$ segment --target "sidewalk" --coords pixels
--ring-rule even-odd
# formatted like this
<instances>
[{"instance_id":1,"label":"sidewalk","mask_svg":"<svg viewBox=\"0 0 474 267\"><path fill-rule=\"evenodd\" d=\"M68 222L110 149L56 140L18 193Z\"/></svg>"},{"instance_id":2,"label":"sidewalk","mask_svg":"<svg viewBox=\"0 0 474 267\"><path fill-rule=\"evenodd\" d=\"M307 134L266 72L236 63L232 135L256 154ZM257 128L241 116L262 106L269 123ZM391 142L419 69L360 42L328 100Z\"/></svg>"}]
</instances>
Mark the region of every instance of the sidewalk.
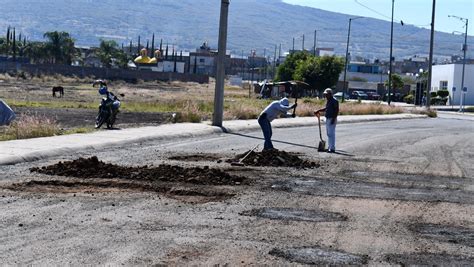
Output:
<instances>
[{"instance_id":1,"label":"sidewalk","mask_svg":"<svg viewBox=\"0 0 474 267\"><path fill-rule=\"evenodd\" d=\"M135 128L130 128L118 130L102 130L91 133L18 140L0 142L0 165L8 165L38 160L56 156L73 154L80 150L93 149L97 149L119 145L148 141L202 136L216 133L249 131L261 129L256 120L238 120L236 121L224 121L223 128L211 126L209 122L195 124L191 123L169 124L159 126ZM426 118L426 115L404 114L397 114L393 115L370 115L338 116L338 123L349 123L383 121L406 119ZM317 122L316 117L300 117L296 118L277 119L272 122L273 128L316 126Z\"/></svg>"}]
</instances>

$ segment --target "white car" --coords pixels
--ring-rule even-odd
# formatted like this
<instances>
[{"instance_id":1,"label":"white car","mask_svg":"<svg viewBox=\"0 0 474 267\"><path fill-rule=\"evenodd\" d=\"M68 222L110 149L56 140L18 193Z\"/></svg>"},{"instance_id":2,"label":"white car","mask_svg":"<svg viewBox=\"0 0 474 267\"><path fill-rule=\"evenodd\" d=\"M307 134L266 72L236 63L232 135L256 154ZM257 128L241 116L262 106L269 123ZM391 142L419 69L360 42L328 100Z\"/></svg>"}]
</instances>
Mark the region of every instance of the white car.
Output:
<instances>
[{"instance_id":1,"label":"white car","mask_svg":"<svg viewBox=\"0 0 474 267\"><path fill-rule=\"evenodd\" d=\"M338 99L336 100L341 100L343 95L343 92L338 92L334 94L334 98ZM350 99L349 98L349 96L347 93L344 95L346 100Z\"/></svg>"}]
</instances>

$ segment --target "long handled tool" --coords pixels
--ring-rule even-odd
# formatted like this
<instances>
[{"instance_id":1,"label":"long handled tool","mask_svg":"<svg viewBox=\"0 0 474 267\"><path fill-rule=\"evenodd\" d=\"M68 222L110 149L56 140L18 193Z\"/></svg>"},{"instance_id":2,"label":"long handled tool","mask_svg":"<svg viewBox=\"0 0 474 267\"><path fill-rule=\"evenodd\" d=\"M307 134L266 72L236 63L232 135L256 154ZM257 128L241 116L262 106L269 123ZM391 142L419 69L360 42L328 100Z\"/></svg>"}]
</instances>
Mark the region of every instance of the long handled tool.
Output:
<instances>
[{"instance_id":1,"label":"long handled tool","mask_svg":"<svg viewBox=\"0 0 474 267\"><path fill-rule=\"evenodd\" d=\"M326 142L322 139L321 127L320 116L319 114L315 115L317 116L318 120L319 129L320 139L318 147L318 152L321 152L326 151L325 144L326 146Z\"/></svg>"},{"instance_id":2,"label":"long handled tool","mask_svg":"<svg viewBox=\"0 0 474 267\"><path fill-rule=\"evenodd\" d=\"M296 116L296 105L293 109L292 117L295 118ZM295 104L297 104L297 102L298 98L295 98Z\"/></svg>"},{"instance_id":3,"label":"long handled tool","mask_svg":"<svg viewBox=\"0 0 474 267\"><path fill-rule=\"evenodd\" d=\"M234 166L244 166L243 160L244 161L253 151L254 153L255 149L257 149L259 145L258 144L252 149L243 157L237 162L232 162L231 165Z\"/></svg>"}]
</instances>

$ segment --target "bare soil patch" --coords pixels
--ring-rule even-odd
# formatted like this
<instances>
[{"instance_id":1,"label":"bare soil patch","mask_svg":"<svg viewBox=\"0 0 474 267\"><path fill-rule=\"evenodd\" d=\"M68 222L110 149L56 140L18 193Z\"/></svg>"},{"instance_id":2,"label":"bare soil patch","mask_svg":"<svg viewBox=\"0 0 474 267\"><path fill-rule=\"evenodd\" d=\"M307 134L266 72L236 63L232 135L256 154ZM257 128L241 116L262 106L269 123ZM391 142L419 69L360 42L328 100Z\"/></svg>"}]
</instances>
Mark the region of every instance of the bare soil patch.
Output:
<instances>
[{"instance_id":1,"label":"bare soil patch","mask_svg":"<svg viewBox=\"0 0 474 267\"><path fill-rule=\"evenodd\" d=\"M72 161L62 162L48 166L30 168L30 171L47 175L68 177L65 179L36 179L21 183L17 183L7 187L7 189L14 190L57 193L88 192L113 192L117 191L148 192L155 192L187 202L200 203L214 201L221 201L235 196L235 190L228 186L236 186L249 184L249 180L243 177L230 174L222 170L205 167L183 167L163 164L156 167L144 166L135 167L121 166L100 161L96 156L88 158L81 158Z\"/></svg>"},{"instance_id":2,"label":"bare soil patch","mask_svg":"<svg viewBox=\"0 0 474 267\"><path fill-rule=\"evenodd\" d=\"M273 149L271 150L264 150L260 152L252 151L248 151L242 154L238 155L233 159L228 160L228 162L239 162L239 161L245 165L252 166L260 166L267 167L271 166L276 167L283 167L306 168L319 168L320 164L319 163L302 159L295 153L286 152L281 150Z\"/></svg>"},{"instance_id":3,"label":"bare soil patch","mask_svg":"<svg viewBox=\"0 0 474 267\"><path fill-rule=\"evenodd\" d=\"M31 168L30 171L50 175L84 178L114 178L139 181L165 182L188 183L198 185L234 185L247 184L248 180L246 178L229 174L221 170L209 168L208 166L187 168L176 166L163 164L156 167L143 166L137 167L133 167L121 166L103 162L94 156L89 158L80 158L76 160L64 162L59 162L56 164L39 168L37 167Z\"/></svg>"},{"instance_id":4,"label":"bare soil patch","mask_svg":"<svg viewBox=\"0 0 474 267\"><path fill-rule=\"evenodd\" d=\"M201 153L199 153L197 154L181 155L177 155L169 157L168 159L178 161L188 161L192 162L205 161L216 161L221 162L221 160L219 156L211 154Z\"/></svg>"},{"instance_id":5,"label":"bare soil patch","mask_svg":"<svg viewBox=\"0 0 474 267\"><path fill-rule=\"evenodd\" d=\"M94 127L98 110L69 108L49 108L27 107L16 107L15 111L19 117L30 114L38 115L54 119L61 127L67 129L85 127ZM134 112L120 111L117 117L115 127L121 128L125 128L149 125L158 125L172 122L173 117L171 113L158 113Z\"/></svg>"}]
</instances>

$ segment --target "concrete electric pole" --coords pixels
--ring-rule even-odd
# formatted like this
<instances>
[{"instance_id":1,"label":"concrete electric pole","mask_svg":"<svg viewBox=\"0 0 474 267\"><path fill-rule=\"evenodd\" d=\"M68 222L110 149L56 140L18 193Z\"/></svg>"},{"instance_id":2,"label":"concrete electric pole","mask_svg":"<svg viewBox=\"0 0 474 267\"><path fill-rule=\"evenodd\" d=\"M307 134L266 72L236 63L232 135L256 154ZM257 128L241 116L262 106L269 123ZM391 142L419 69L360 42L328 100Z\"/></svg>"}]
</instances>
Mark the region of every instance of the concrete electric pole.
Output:
<instances>
[{"instance_id":1,"label":"concrete electric pole","mask_svg":"<svg viewBox=\"0 0 474 267\"><path fill-rule=\"evenodd\" d=\"M219 29L218 53L217 62L216 84L215 88L214 109L213 120L212 125L215 126L222 127L223 118L224 96L224 91L226 59L227 30L228 22L228 13L230 2L230 0L221 0L220 22Z\"/></svg>"},{"instance_id":2,"label":"concrete electric pole","mask_svg":"<svg viewBox=\"0 0 474 267\"><path fill-rule=\"evenodd\" d=\"M430 94L431 90L432 76L433 54L434 41L435 23L435 16L436 0L433 0L432 13L431 31L430 40L429 64L427 86L426 107L429 108L430 106L430 99L431 95Z\"/></svg>"}]
</instances>

